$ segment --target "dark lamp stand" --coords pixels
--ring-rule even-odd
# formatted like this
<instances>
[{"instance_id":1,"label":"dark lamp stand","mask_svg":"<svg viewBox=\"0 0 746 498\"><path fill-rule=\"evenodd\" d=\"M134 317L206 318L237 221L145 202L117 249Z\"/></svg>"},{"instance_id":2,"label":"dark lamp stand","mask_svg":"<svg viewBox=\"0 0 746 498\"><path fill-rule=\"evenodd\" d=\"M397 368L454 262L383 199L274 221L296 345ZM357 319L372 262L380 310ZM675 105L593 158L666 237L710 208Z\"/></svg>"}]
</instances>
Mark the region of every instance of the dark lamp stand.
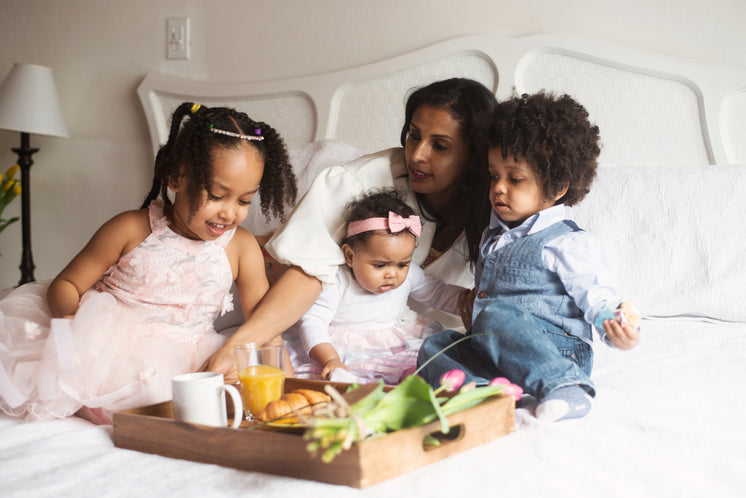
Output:
<instances>
[{"instance_id":1,"label":"dark lamp stand","mask_svg":"<svg viewBox=\"0 0 746 498\"><path fill-rule=\"evenodd\" d=\"M32 157L39 149L30 147L30 140L29 133L21 132L21 147L10 149L18 155L18 162L21 172L21 198L22 244L22 261L19 267L21 271L21 278L18 285L22 285L35 280L34 273L35 266L33 260L31 245L31 231L30 186L30 169L33 162Z\"/></svg>"}]
</instances>

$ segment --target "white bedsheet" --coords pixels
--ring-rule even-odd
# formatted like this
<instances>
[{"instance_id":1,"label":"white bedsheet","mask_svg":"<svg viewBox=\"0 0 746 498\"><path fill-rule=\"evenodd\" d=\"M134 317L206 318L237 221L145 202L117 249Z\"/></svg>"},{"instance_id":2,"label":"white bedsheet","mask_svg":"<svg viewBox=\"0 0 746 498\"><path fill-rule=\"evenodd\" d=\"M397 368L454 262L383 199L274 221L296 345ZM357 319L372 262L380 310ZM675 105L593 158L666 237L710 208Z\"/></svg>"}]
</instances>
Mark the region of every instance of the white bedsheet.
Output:
<instances>
[{"instance_id":1,"label":"white bedsheet","mask_svg":"<svg viewBox=\"0 0 746 498\"><path fill-rule=\"evenodd\" d=\"M517 410L517 431L487 444L363 490L167 458L113 447L110 426L99 427L75 418L30 424L0 415L0 497L173 496L186 497L237 496L288 497L395 496L658 497L741 497L746 486L746 357L746 323L669 320L645 320L641 344L630 352L621 352L599 345L593 377L599 391L590 415L582 419L539 425L528 407Z\"/></svg>"}]
</instances>

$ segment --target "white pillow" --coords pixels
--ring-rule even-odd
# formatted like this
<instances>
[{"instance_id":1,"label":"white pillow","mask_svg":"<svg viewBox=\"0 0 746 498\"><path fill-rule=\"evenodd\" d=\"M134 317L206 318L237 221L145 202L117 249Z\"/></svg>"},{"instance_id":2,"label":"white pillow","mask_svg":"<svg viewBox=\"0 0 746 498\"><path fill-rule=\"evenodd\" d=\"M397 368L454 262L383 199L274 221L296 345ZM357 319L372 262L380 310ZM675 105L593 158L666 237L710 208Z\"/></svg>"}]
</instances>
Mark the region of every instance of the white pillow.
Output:
<instances>
[{"instance_id":1,"label":"white pillow","mask_svg":"<svg viewBox=\"0 0 746 498\"><path fill-rule=\"evenodd\" d=\"M598 175L587 197L577 206L569 209L578 225L600 238L615 261L621 290L626 298L632 301L645 316L670 316L689 315L736 321L746 321L746 194L746 165L683 167L634 167L606 165L599 167Z\"/></svg>"},{"instance_id":2,"label":"white pillow","mask_svg":"<svg viewBox=\"0 0 746 498\"><path fill-rule=\"evenodd\" d=\"M333 140L321 140L297 146L292 146L288 148L291 163L297 178L298 190L297 202L303 195L321 170L333 166L342 165L352 161L366 153L344 142ZM269 215L271 220L267 221L261 211L258 197L252 204L248 214L242 225L255 235L262 235L277 228L280 224L279 218ZM286 208L286 216L290 214L290 208Z\"/></svg>"}]
</instances>

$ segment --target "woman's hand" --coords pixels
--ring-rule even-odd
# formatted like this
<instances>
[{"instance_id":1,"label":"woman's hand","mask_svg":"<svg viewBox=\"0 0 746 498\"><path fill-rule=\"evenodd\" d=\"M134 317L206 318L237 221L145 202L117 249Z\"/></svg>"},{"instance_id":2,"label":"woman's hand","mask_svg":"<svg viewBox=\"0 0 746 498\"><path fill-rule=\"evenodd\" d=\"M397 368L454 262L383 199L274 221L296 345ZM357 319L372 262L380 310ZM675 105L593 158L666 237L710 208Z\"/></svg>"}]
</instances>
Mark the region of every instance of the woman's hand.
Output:
<instances>
[{"instance_id":1,"label":"woman's hand","mask_svg":"<svg viewBox=\"0 0 746 498\"><path fill-rule=\"evenodd\" d=\"M306 275L300 268L290 267L267 292L242 325L229 339L226 344L210 356L200 367L200 371L223 372L226 382L237 382L237 375L233 349L235 345L255 342L263 344L276 340L282 342L281 333L294 324L313 304L321 291L321 283L317 278ZM287 371L291 370L292 366L288 364Z\"/></svg>"},{"instance_id":2,"label":"woman's hand","mask_svg":"<svg viewBox=\"0 0 746 498\"><path fill-rule=\"evenodd\" d=\"M234 384L238 382L237 371L235 361L235 356L232 344L228 343L210 356L200 367L199 371L221 372L224 376L225 383Z\"/></svg>"},{"instance_id":3,"label":"woman's hand","mask_svg":"<svg viewBox=\"0 0 746 498\"><path fill-rule=\"evenodd\" d=\"M608 319L603 321L603 327L611 344L616 348L622 350L628 350L633 348L639 343L640 337L640 332L639 328L634 328L626 323L622 324L621 319L615 320L610 320Z\"/></svg>"},{"instance_id":4,"label":"woman's hand","mask_svg":"<svg viewBox=\"0 0 746 498\"><path fill-rule=\"evenodd\" d=\"M458 307L461 318L464 325L468 331L471 327L471 322L473 307L474 297L475 299L476 288L471 290L466 290L461 293L458 300Z\"/></svg>"}]
</instances>

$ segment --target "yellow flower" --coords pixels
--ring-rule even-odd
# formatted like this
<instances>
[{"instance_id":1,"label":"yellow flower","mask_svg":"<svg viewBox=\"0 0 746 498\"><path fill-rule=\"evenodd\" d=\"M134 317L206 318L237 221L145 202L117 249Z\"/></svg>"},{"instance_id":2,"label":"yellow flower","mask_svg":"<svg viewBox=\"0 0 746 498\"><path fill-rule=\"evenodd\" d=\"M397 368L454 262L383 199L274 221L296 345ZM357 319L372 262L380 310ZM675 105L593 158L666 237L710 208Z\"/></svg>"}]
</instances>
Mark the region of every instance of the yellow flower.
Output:
<instances>
[{"instance_id":1,"label":"yellow flower","mask_svg":"<svg viewBox=\"0 0 746 498\"><path fill-rule=\"evenodd\" d=\"M12 178L18 170L20 165L16 164L6 170L5 176L8 179Z\"/></svg>"},{"instance_id":2,"label":"yellow flower","mask_svg":"<svg viewBox=\"0 0 746 498\"><path fill-rule=\"evenodd\" d=\"M18 220L18 216L11 217L10 219L3 219L2 214L5 207L19 195L20 195L22 190L20 181L12 178L19 169L19 165L14 165L7 170L4 176L0 174L0 234L6 228Z\"/></svg>"}]
</instances>

